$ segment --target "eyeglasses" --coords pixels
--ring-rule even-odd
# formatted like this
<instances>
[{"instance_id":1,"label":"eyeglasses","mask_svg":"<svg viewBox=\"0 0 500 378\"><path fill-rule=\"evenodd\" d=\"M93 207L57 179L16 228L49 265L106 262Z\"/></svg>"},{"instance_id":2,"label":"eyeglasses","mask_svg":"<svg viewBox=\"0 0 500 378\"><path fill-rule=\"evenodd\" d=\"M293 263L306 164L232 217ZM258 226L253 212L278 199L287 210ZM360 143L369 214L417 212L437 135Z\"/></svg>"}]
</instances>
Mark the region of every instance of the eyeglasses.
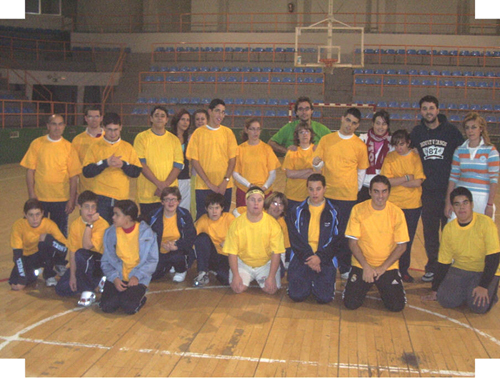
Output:
<instances>
[{"instance_id":1,"label":"eyeglasses","mask_svg":"<svg viewBox=\"0 0 500 378\"><path fill-rule=\"evenodd\" d=\"M304 107L306 108L302 107L300 107L296 110L301 111L309 111L312 109L309 107Z\"/></svg>"},{"instance_id":2,"label":"eyeglasses","mask_svg":"<svg viewBox=\"0 0 500 378\"><path fill-rule=\"evenodd\" d=\"M299 130L299 135L303 135L310 134L310 131L308 130L301 130L300 132Z\"/></svg>"},{"instance_id":3,"label":"eyeglasses","mask_svg":"<svg viewBox=\"0 0 500 378\"><path fill-rule=\"evenodd\" d=\"M218 114L226 115L226 114L225 110L215 109L212 111Z\"/></svg>"},{"instance_id":4,"label":"eyeglasses","mask_svg":"<svg viewBox=\"0 0 500 378\"><path fill-rule=\"evenodd\" d=\"M284 204L279 202L273 201L271 204L277 207L284 207Z\"/></svg>"},{"instance_id":5,"label":"eyeglasses","mask_svg":"<svg viewBox=\"0 0 500 378\"><path fill-rule=\"evenodd\" d=\"M248 128L248 131L261 131L261 129L259 128Z\"/></svg>"},{"instance_id":6,"label":"eyeglasses","mask_svg":"<svg viewBox=\"0 0 500 378\"><path fill-rule=\"evenodd\" d=\"M176 198L164 198L163 201L168 203L171 202L176 202L179 200Z\"/></svg>"}]
</instances>

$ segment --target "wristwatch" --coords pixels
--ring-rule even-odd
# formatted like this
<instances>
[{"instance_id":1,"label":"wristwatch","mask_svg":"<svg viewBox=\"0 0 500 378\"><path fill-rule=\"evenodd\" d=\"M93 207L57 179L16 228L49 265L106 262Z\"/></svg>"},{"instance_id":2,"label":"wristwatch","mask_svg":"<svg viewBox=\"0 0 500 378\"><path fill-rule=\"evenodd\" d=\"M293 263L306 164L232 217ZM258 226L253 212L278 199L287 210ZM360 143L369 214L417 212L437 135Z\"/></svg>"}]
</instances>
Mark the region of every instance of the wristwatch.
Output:
<instances>
[{"instance_id":1,"label":"wristwatch","mask_svg":"<svg viewBox=\"0 0 500 378\"><path fill-rule=\"evenodd\" d=\"M86 227L90 227L88 228L93 229L94 225L89 223L88 224L87 222Z\"/></svg>"},{"instance_id":2,"label":"wristwatch","mask_svg":"<svg viewBox=\"0 0 500 378\"><path fill-rule=\"evenodd\" d=\"M224 180L229 182L230 178L228 177L224 177Z\"/></svg>"}]
</instances>

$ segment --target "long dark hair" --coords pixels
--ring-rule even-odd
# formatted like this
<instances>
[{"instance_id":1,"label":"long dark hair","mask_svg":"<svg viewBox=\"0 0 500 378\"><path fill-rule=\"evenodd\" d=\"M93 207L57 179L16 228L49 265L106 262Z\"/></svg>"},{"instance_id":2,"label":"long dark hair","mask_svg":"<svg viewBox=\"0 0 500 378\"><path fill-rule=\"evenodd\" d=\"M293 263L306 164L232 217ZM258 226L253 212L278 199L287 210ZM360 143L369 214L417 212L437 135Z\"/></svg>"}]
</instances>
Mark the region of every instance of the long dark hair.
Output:
<instances>
[{"instance_id":1,"label":"long dark hair","mask_svg":"<svg viewBox=\"0 0 500 378\"><path fill-rule=\"evenodd\" d=\"M177 131L178 133L178 124L183 115L188 114L190 118L190 120L189 127L185 130L183 134L184 144L188 145L187 144L192 125L191 122L191 115L187 109L183 108L174 114L174 115L171 119L171 127L172 133L176 136L178 136Z\"/></svg>"}]
</instances>

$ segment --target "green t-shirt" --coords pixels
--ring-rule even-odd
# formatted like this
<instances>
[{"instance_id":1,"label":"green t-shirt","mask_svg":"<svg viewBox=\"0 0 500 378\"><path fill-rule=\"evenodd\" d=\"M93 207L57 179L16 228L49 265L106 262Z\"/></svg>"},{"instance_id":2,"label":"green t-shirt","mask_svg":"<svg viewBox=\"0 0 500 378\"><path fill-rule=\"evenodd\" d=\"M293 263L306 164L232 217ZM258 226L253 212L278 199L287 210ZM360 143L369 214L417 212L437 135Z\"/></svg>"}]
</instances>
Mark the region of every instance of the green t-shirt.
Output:
<instances>
[{"instance_id":1,"label":"green t-shirt","mask_svg":"<svg viewBox=\"0 0 500 378\"><path fill-rule=\"evenodd\" d=\"M294 144L293 137L294 132L296 127L300 122L300 120L295 120L283 126L277 133L272 136L271 140L286 148ZM315 121L311 121L311 127L315 134L315 136L312 143L316 145L322 137L332 132L324 125L320 123Z\"/></svg>"}]
</instances>

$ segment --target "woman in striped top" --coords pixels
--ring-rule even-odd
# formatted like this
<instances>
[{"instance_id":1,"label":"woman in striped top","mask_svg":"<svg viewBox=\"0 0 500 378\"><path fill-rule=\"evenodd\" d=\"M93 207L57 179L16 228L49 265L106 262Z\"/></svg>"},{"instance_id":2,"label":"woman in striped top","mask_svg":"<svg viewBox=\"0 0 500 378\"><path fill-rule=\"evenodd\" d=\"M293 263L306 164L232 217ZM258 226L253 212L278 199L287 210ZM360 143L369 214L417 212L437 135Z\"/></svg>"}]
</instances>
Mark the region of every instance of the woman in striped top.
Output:
<instances>
[{"instance_id":1,"label":"woman in striped top","mask_svg":"<svg viewBox=\"0 0 500 378\"><path fill-rule=\"evenodd\" d=\"M459 147L455 150L453 158L446 200L445 215L451 219L455 218L449 196L452 190L456 187L460 186L465 187L472 192L474 205L473 211L494 218L495 207L494 202L498 182L500 161L498 151L491 142L487 131L487 127L485 119L475 112L471 112L464 119L463 124L467 140Z\"/></svg>"}]
</instances>

